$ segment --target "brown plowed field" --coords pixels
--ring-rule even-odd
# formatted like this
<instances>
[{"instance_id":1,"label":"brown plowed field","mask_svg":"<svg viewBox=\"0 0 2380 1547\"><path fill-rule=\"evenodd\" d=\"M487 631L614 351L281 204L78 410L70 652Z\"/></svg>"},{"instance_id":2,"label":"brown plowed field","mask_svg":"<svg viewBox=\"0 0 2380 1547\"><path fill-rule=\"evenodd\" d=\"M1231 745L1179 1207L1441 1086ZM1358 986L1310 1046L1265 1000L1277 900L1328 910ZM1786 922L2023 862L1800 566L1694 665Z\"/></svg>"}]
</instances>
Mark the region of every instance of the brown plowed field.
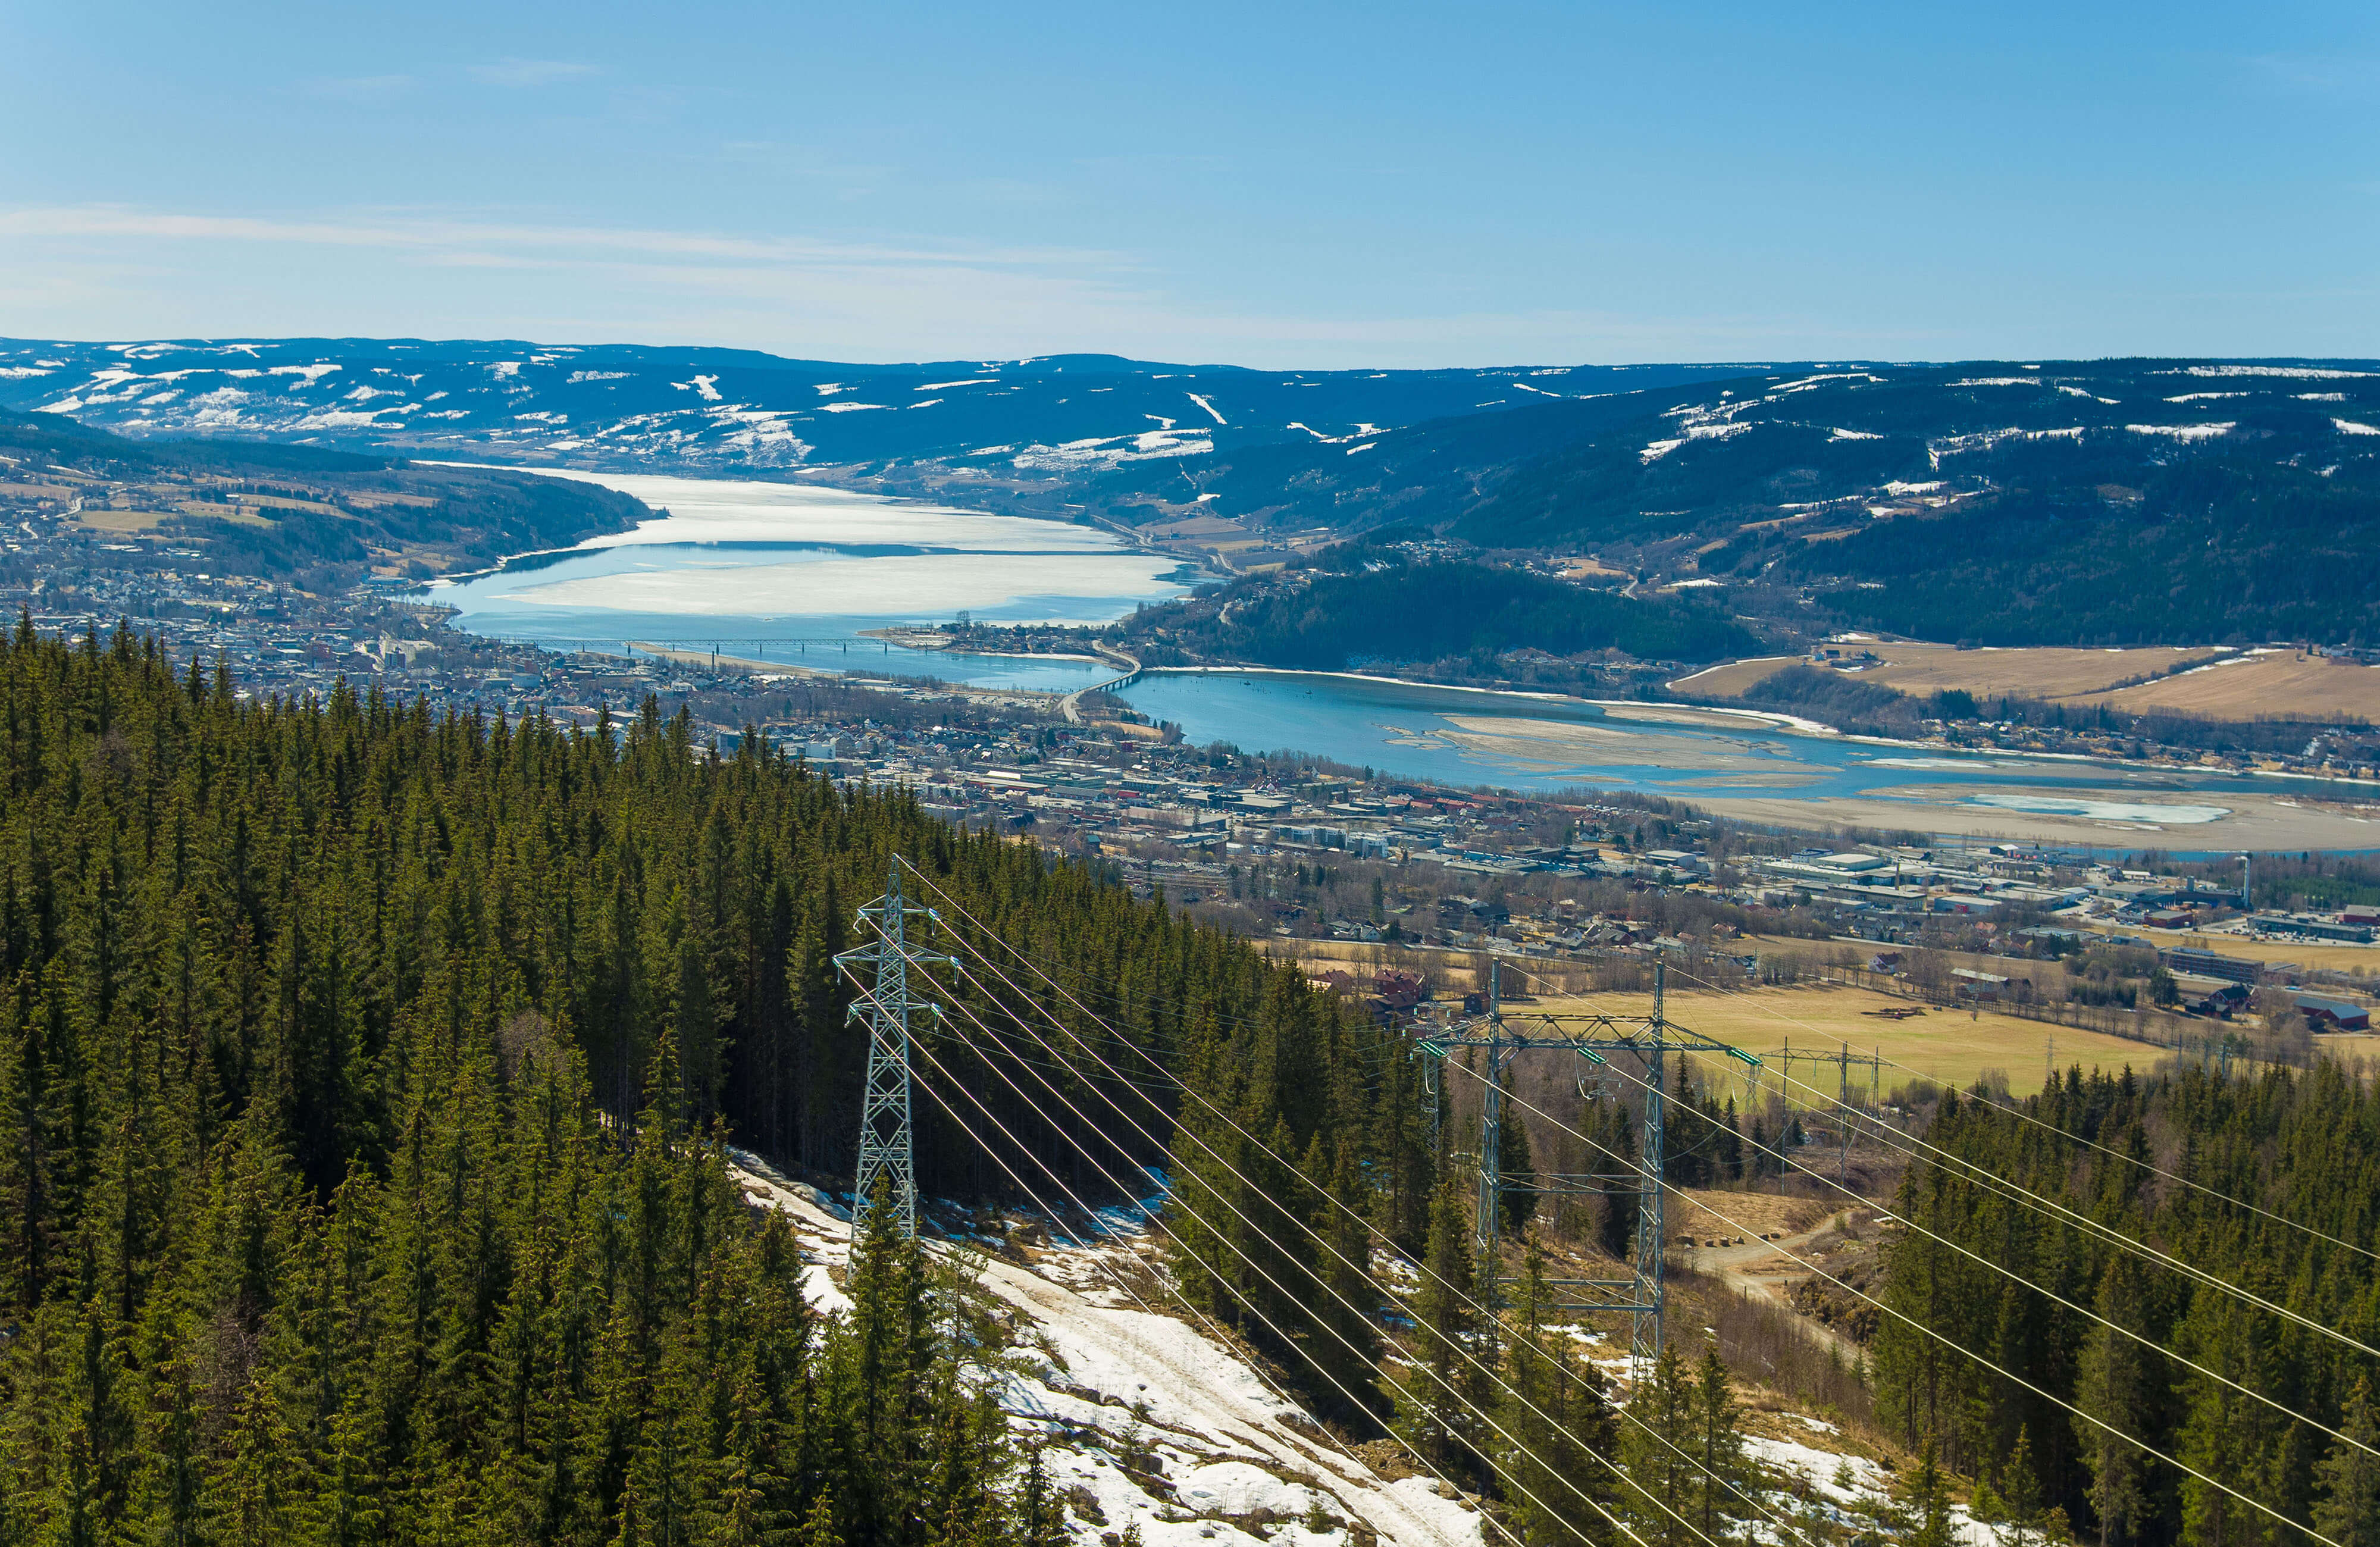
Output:
<instances>
[{"instance_id":1,"label":"brown plowed field","mask_svg":"<svg viewBox=\"0 0 2380 1547\"><path fill-rule=\"evenodd\" d=\"M2359 717L2380 722L2380 667L2277 651L2119 688L2113 686L2180 665L2216 660L2222 652L2204 648L2153 647L2116 650L2043 648L1961 651L1951 645L1915 641L1859 641L1842 648L1866 650L1881 659L1852 675L1921 698L1940 690L1964 690L1982 696L2008 695L2133 710L2162 708L2216 719ZM1673 682L1673 689L1698 696L1733 698L1803 657L1781 656L1732 662Z\"/></svg>"}]
</instances>

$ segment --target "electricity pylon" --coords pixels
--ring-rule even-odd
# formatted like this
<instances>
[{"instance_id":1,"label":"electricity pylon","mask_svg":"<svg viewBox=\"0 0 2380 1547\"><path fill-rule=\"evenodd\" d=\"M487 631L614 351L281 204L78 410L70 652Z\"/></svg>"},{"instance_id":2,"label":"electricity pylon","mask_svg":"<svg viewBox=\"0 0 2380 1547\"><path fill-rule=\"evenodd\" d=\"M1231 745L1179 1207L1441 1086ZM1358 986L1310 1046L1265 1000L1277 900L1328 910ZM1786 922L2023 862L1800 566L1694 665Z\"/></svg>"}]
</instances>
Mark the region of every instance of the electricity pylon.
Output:
<instances>
[{"instance_id":1,"label":"electricity pylon","mask_svg":"<svg viewBox=\"0 0 2380 1547\"><path fill-rule=\"evenodd\" d=\"M854 1233L866 1223L880 1179L888 1184L890 1206L897 1211L903 1235L916 1236L916 1192L909 1048L917 1014L924 1013L939 1022L941 1006L913 995L909 969L931 964L955 965L955 958L915 950L907 943L906 921L913 914L937 925L940 918L932 909L905 904L901 888L902 863L896 857L891 864L886 895L857 909L857 925L876 931L870 944L836 955L835 965L862 991L848 1011L851 1021L867 1021L870 1038L855 1183ZM858 968L873 966L872 982L863 979Z\"/></svg>"},{"instance_id":2,"label":"electricity pylon","mask_svg":"<svg viewBox=\"0 0 2380 1547\"><path fill-rule=\"evenodd\" d=\"M1491 1300L1497 1290L1497 1252L1502 1196L1507 1192L1637 1199L1634 1249L1629 1278L1547 1280L1557 1297L1548 1309L1625 1313L1630 1317L1632 1371L1641 1381L1660 1355L1666 1305L1665 1115L1668 1054L1697 1053L1732 1057L1755 1073L1761 1061L1748 1053L1667 1020L1665 1011L1666 966L1656 962L1653 1013L1648 1017L1536 1012L1512 1017L1502 1004L1500 965L1490 958L1488 1013L1444 1031L1422 1034L1415 1041L1424 1058L1425 1090L1433 1098L1443 1090L1443 1061L1474 1047L1486 1053L1475 1227L1486 1293ZM1615 1053L1640 1059L1645 1069L1643 1141L1634 1165L1609 1154L1598 1169L1586 1173L1542 1175L1532 1184L1504 1175L1500 1162L1501 1123L1510 1120L1501 1110L1506 1073L1516 1054L1550 1049L1575 1057L1582 1090Z\"/></svg>"}]
</instances>

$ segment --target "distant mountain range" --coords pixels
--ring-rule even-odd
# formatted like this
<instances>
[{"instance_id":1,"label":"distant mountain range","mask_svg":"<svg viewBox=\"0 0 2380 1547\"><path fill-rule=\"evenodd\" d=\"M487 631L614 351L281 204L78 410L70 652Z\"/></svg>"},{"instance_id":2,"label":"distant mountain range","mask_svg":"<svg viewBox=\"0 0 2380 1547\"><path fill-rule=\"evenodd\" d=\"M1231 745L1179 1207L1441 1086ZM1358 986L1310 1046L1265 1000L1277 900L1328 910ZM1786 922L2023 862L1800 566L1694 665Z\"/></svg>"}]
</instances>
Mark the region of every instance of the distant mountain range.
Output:
<instances>
[{"instance_id":1,"label":"distant mountain range","mask_svg":"<svg viewBox=\"0 0 2380 1547\"><path fill-rule=\"evenodd\" d=\"M2380 361L2309 359L1507 368L1430 372L1270 372L1084 356L888 366L792 360L749 351L428 341L294 339L85 344L0 340L0 407L64 414L129 435L261 440L410 456L692 474L802 475L1046 513L1093 511L1172 546L1241 565L1391 525L1486 549L1579 555L1601 583L1726 590L1733 616L1782 638L1845 625L1993 644L2180 642L2299 638L2374 645L2380 629Z\"/></svg>"},{"instance_id":2,"label":"distant mountain range","mask_svg":"<svg viewBox=\"0 0 2380 1547\"><path fill-rule=\"evenodd\" d=\"M1934 640L2004 645L2228 642L2292 639L2373 646L2380 638L2380 361L2134 360L1863 368L1754 374L1438 420L1326 445L1285 443L1225 449L1179 470L1123 465L1087 480L1086 503L1161 531L1200 512L1260 530L1360 531L1395 526L1485 548L1592 556L1605 583L1723 589L1736 613L1787 637L1847 624Z\"/></svg>"},{"instance_id":3,"label":"distant mountain range","mask_svg":"<svg viewBox=\"0 0 2380 1547\"><path fill-rule=\"evenodd\" d=\"M866 467L897 459L945 458L1043 479L1288 439L1323 445L1398 424L1735 376L1756 367L1676 365L1383 372L1263 372L1226 366L1166 364L1093 355L878 365L797 360L734 349L542 346L515 341L316 339L185 340L103 344L0 339L0 408L59 412L125 433L222 436L410 453L690 473Z\"/></svg>"}]
</instances>

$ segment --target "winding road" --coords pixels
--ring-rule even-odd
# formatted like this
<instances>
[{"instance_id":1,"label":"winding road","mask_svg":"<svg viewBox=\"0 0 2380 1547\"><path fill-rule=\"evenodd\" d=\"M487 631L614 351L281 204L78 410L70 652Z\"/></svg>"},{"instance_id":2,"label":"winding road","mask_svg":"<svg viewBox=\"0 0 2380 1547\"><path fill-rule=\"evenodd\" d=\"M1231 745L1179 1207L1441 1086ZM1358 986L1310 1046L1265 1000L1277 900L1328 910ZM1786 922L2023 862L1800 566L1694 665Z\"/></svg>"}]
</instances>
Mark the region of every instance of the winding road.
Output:
<instances>
[{"instance_id":1,"label":"winding road","mask_svg":"<svg viewBox=\"0 0 2380 1547\"><path fill-rule=\"evenodd\" d=\"M1806 1258L1808 1246L1828 1231L1840 1228L1852 1210L1846 1209L1831 1213L1809 1229L1774 1240L1749 1240L1742 1246L1687 1249L1685 1260L1694 1271L1715 1276L1737 1293L1772 1302L1791 1311L1791 1287L1816 1274L1794 1257ZM1814 1319L1796 1313L1796 1318L1815 1338L1832 1342L1847 1361L1855 1359L1863 1351L1857 1344Z\"/></svg>"}]
</instances>

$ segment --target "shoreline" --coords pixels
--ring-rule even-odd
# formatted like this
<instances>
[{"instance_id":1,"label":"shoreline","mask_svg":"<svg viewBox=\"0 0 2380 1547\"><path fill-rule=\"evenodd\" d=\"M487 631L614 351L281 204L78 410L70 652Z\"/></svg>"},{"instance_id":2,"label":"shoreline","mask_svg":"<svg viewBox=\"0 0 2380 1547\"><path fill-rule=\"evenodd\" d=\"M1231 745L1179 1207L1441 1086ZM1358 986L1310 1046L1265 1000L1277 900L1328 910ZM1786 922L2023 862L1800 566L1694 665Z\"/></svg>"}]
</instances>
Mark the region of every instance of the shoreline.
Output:
<instances>
[{"instance_id":1,"label":"shoreline","mask_svg":"<svg viewBox=\"0 0 2380 1547\"><path fill-rule=\"evenodd\" d=\"M1779 712L1748 710L1727 706L1633 700L1599 700L1548 691L1438 683L1364 673L1244 665L1145 666L1139 675L1236 675L1309 677L1611 709L1684 710L1736 717L1784 732L1843 744L1938 753L1978 760L2007 759L2061 762L2132 773L2202 774L2207 770L2195 764L2155 761L2104 758L2086 753L1980 749L1940 740L1923 740L1850 734L1823 723ZM2295 780L2354 793L2339 797L2349 800L2366 792L2380 793L2380 782L2286 770L2224 771L2234 776ZM1633 724L1661 724L1650 716L1606 715Z\"/></svg>"}]
</instances>

